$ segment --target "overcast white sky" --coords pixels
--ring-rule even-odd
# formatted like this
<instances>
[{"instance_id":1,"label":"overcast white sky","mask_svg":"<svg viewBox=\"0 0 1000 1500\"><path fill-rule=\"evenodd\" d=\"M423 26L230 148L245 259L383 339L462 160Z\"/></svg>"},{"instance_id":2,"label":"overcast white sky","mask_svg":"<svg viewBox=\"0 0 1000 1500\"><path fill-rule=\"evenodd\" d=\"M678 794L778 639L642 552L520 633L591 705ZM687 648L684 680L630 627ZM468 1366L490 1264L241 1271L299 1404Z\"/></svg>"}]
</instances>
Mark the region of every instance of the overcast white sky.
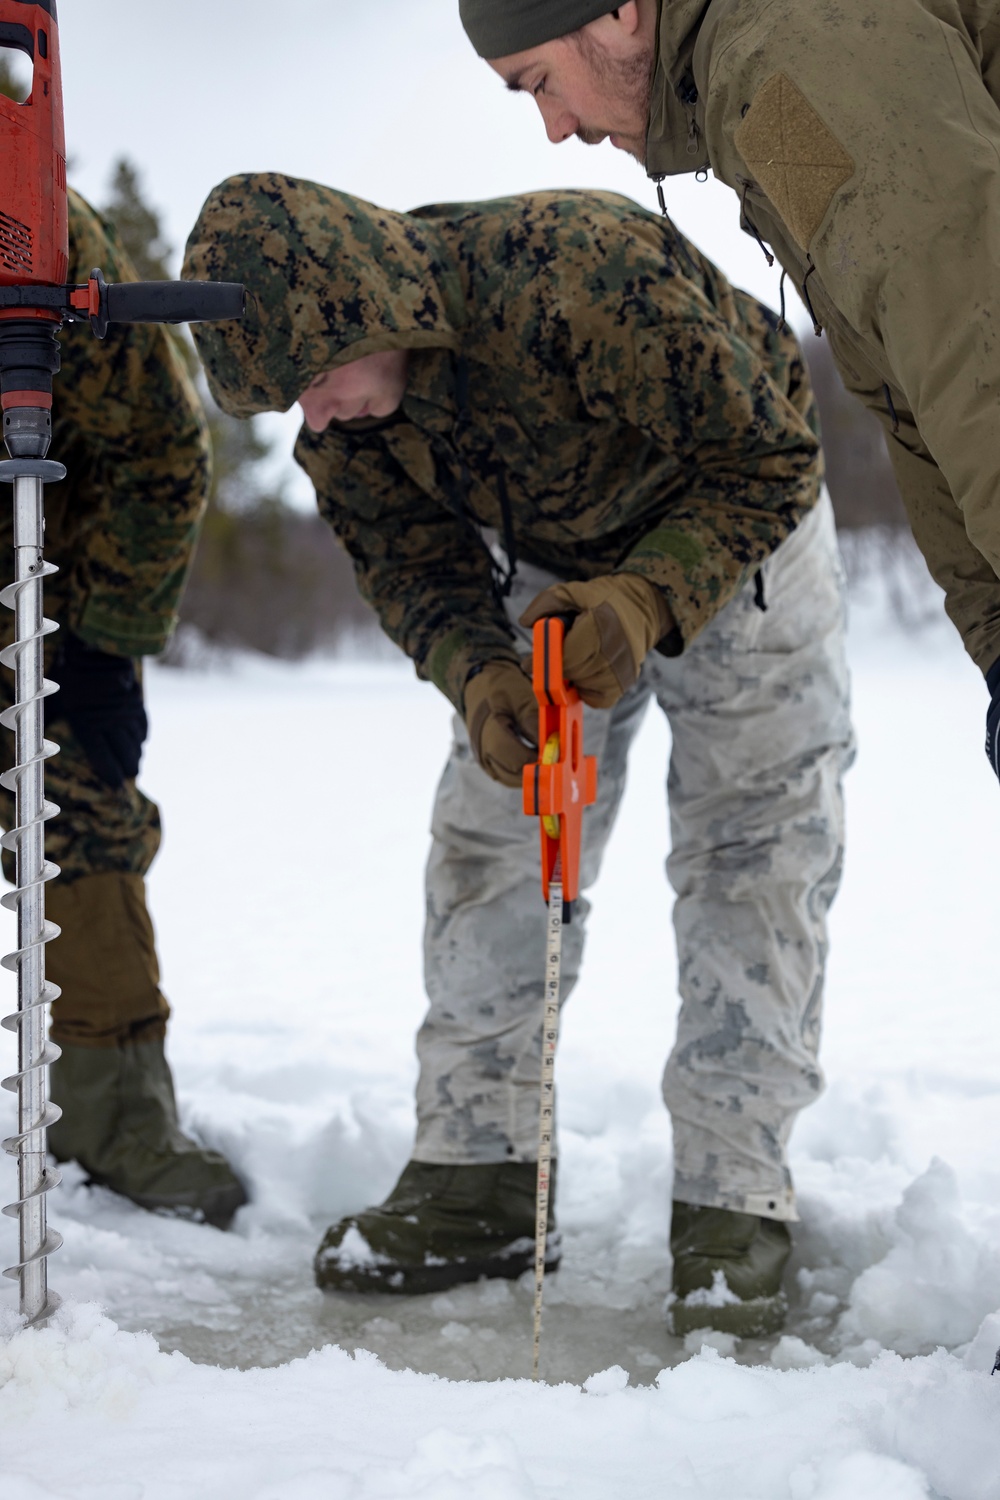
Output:
<instances>
[{"instance_id":1,"label":"overcast white sky","mask_svg":"<svg viewBox=\"0 0 1000 1500\"><path fill-rule=\"evenodd\" d=\"M655 190L635 163L609 146L549 145L531 101L510 96L468 45L458 19L457 0L151 0L59 0L68 150L75 184L98 203L105 198L111 164L125 153L142 169L148 197L161 209L177 256L207 192L234 171L275 170L310 177L399 210L434 201L484 198L531 189L597 185L626 194L655 209ZM667 182L668 201L677 225L719 263L730 279L776 306L779 273L768 270L757 244L739 231L737 197L719 183L686 177Z\"/></svg>"}]
</instances>

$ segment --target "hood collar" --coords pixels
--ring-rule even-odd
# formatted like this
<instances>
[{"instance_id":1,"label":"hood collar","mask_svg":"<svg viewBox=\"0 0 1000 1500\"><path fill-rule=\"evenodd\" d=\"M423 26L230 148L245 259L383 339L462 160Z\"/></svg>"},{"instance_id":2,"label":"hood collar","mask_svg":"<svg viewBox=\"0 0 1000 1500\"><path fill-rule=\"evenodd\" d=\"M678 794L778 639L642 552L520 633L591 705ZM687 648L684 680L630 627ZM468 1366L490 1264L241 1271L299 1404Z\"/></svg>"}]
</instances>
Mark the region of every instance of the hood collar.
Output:
<instances>
[{"instance_id":1,"label":"hood collar","mask_svg":"<svg viewBox=\"0 0 1000 1500\"><path fill-rule=\"evenodd\" d=\"M700 106L694 74L693 60L700 29L711 0L660 0L656 42L656 64L652 86L650 119L647 133L646 168L651 177L680 174L708 168L709 160L701 123L704 113Z\"/></svg>"}]
</instances>

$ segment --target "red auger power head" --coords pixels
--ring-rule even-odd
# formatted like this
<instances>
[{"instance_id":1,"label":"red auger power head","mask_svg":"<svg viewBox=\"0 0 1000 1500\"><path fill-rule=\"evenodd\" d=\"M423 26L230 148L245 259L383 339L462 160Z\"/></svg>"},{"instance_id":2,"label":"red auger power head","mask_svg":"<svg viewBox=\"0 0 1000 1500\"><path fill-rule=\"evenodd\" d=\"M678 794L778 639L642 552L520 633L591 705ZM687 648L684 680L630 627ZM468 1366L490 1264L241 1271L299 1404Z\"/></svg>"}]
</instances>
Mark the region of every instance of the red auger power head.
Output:
<instances>
[{"instance_id":1,"label":"red auger power head","mask_svg":"<svg viewBox=\"0 0 1000 1500\"><path fill-rule=\"evenodd\" d=\"M32 69L32 89L22 104L0 95L0 285L63 285L68 277L68 244L65 141L56 0L0 0L0 48L20 50L29 59ZM0 309L0 318L25 317L58 318L53 309Z\"/></svg>"},{"instance_id":2,"label":"red auger power head","mask_svg":"<svg viewBox=\"0 0 1000 1500\"><path fill-rule=\"evenodd\" d=\"M83 285L68 286L69 258L65 139L56 0L0 0L0 48L21 51L32 63L32 88L22 104L0 96L0 406L3 412L3 439L13 459L43 459L51 436L52 381L59 368L58 333L63 322L89 320L94 334L103 339L110 323L160 323L226 319L244 316L246 290L239 284L198 282L107 283L98 268Z\"/></svg>"}]
</instances>

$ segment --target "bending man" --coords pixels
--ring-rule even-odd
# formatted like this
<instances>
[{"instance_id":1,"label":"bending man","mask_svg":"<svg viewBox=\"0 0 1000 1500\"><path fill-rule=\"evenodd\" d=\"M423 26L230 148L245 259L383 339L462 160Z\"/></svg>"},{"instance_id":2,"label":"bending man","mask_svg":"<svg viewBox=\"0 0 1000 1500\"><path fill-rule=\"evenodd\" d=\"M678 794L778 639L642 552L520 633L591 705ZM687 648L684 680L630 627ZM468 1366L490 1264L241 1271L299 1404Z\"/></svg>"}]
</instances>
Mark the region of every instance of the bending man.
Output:
<instances>
[{"instance_id":1,"label":"bending man","mask_svg":"<svg viewBox=\"0 0 1000 1500\"><path fill-rule=\"evenodd\" d=\"M840 573L805 373L796 341L665 223L610 194L551 193L395 214L313 184L267 175L232 178L212 193L188 244L187 274L242 277L257 296L257 322L196 332L215 397L235 416L301 403L306 421L295 451L386 630L456 707L455 740L437 795L427 879L426 982L431 1006L418 1038L417 1136L412 1159L386 1203L332 1226L315 1259L322 1287L425 1292L483 1275L516 1276L531 1264L541 1029L539 970L545 914L538 890L537 835L517 792L538 720L523 662L531 620L558 609L575 617L565 641L566 670L588 704L587 747L599 757L599 803L585 822L584 885L593 882L623 789L629 745L651 698L667 713L675 736L669 783L683 1010L663 1090L674 1123L674 1327L718 1322L743 1333L777 1327L795 1203L785 1149L795 1114L819 1093L818 1042L828 907L839 881L842 835L840 776L850 749ZM566 933L565 993L578 973L588 903ZM722 1275L732 1296L724 1308L683 1301Z\"/></svg>"}]
</instances>

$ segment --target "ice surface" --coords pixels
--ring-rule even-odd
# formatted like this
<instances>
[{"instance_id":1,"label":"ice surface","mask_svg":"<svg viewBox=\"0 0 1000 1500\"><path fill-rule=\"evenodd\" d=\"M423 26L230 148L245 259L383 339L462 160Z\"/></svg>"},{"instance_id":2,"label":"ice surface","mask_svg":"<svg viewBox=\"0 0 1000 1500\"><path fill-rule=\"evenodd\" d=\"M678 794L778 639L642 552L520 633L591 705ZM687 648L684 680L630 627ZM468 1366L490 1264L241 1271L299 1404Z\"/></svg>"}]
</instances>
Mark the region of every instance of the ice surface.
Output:
<instances>
[{"instance_id":1,"label":"ice surface","mask_svg":"<svg viewBox=\"0 0 1000 1500\"><path fill-rule=\"evenodd\" d=\"M4 1431L2 1500L162 1500L227 1494L258 1500L400 1496L500 1500L633 1496L813 1500L996 1500L1000 1493L1000 1381L988 1377L1000 1333L1000 1075L996 1046L995 869L1000 797L982 754L983 684L943 628L907 641L881 624L853 642L861 754L848 786L850 840L845 886L834 913L824 1053L829 1089L792 1137L802 1221L796 1229L788 1329L775 1341L674 1340L665 1330L670 1136L658 1089L676 1011L661 785L668 739L652 719L636 744L629 793L597 893L584 979L566 1012L560 1051L562 1271L547 1282L542 1386L530 1385L531 1286L495 1281L428 1298L320 1295L311 1284L311 1260L325 1225L384 1196L407 1157L412 1134L413 1035L423 1009L420 967L422 876L431 793L447 745L447 707L403 665L242 665L205 677L150 671L152 734L143 783L162 802L167 839L150 884L174 1020L170 1044L185 1125L231 1155L253 1193L231 1233L145 1214L68 1172L52 1213L67 1242L51 1263L52 1284L68 1302L49 1329L19 1331L12 1289L0 1295L0 1431ZM3 1220L0 1253L14 1259L14 1226ZM12 1102L2 1098L0 1132L8 1133Z\"/></svg>"}]
</instances>

